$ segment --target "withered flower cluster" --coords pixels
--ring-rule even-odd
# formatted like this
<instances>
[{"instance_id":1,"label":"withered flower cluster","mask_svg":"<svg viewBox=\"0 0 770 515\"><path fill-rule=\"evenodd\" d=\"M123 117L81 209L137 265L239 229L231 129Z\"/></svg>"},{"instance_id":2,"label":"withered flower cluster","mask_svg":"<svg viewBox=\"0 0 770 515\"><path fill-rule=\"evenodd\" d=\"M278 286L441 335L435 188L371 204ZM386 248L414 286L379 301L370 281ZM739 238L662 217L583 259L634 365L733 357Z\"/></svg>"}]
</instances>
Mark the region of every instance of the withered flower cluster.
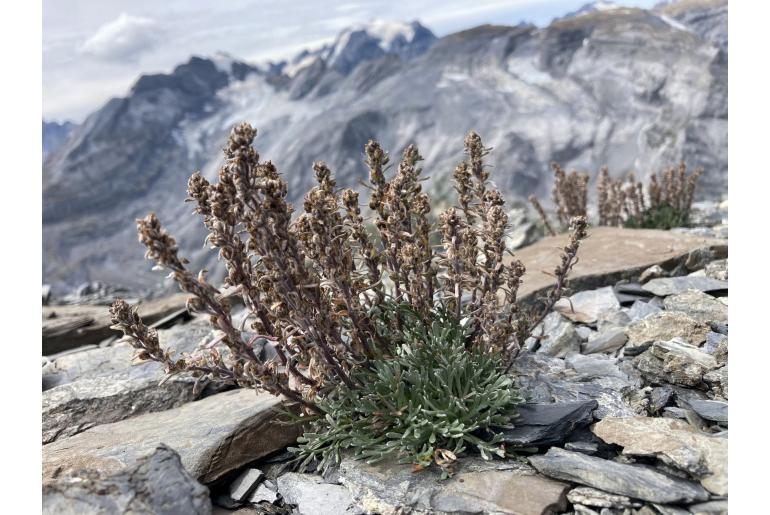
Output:
<instances>
[{"instance_id":1,"label":"withered flower cluster","mask_svg":"<svg viewBox=\"0 0 770 515\"><path fill-rule=\"evenodd\" d=\"M453 173L459 204L440 214L438 228L431 223L429 197L422 190L419 150L413 145L407 147L392 178L385 177L389 156L376 141L367 142L364 151L369 172L369 207L372 219L365 220L356 190L338 190L330 169L321 161L313 166L317 185L305 195L301 213L296 216L287 200L287 185L271 161L262 161L252 146L257 131L245 123L233 129L224 152L226 158L216 183L210 183L197 172L188 180L189 198L208 230L207 243L216 250L228 273L223 284L239 293L249 313L249 333L234 323L227 299L206 280L205 272L194 274L179 255L175 240L165 232L154 214L137 221L140 241L147 247L146 256L171 274L183 291L190 293L189 312L207 314L217 332L216 340L192 354L175 358L158 344L157 333L146 327L126 302L118 301L110 308L114 325L128 336L140 359L163 362L168 376L184 372L202 380L225 381L282 395L301 404L309 412L320 412L315 400L337 386L359 387L352 372L394 352L390 336L403 325L398 314L384 324L376 315L385 302L405 305L428 321L438 305L449 309L470 328L466 347L501 353L510 363L537 322L518 309L516 296L526 268L509 254L504 243L509 226L501 194L489 181L489 168L483 163L488 150L473 131L465 139L466 158ZM550 307L558 298L574 262L580 240L586 237L584 215L571 220L572 234L556 273L558 283L548 297ZM275 350L275 358L263 360L254 343L267 340ZM440 237L440 246L431 245L431 236Z\"/></svg>"},{"instance_id":2,"label":"withered flower cluster","mask_svg":"<svg viewBox=\"0 0 770 515\"><path fill-rule=\"evenodd\" d=\"M597 182L597 205L599 218L598 225L639 227L646 221L653 226L666 224L670 222L683 222L688 219L698 179L702 172L699 168L688 175L685 164L681 162L678 167L672 167L657 175L651 175L645 192L642 182L637 180L633 172L628 173L625 178L613 179L609 174L607 166L601 168ZM569 216L586 215L588 175L572 172L567 175L559 165L553 164L555 179L554 180L553 195L557 220L562 229L568 225L564 222ZM544 209L536 197L530 195L529 200L540 217L548 233L552 235L557 234ZM669 210L663 217L656 210Z\"/></svg>"},{"instance_id":3,"label":"withered flower cluster","mask_svg":"<svg viewBox=\"0 0 770 515\"><path fill-rule=\"evenodd\" d=\"M551 166L554 173L554 182L552 195L558 221L563 227L568 227L572 218L576 216L586 216L587 204L587 195L589 178L588 174L575 171L568 173L557 163L552 163Z\"/></svg>"},{"instance_id":4,"label":"withered flower cluster","mask_svg":"<svg viewBox=\"0 0 770 515\"><path fill-rule=\"evenodd\" d=\"M651 207L669 206L680 211L689 212L691 208L694 196L694 192L699 178L703 171L702 169L697 169L688 174L684 162L680 162L679 167L671 167L659 174L659 176L652 175L648 186L648 190Z\"/></svg>"}]
</instances>

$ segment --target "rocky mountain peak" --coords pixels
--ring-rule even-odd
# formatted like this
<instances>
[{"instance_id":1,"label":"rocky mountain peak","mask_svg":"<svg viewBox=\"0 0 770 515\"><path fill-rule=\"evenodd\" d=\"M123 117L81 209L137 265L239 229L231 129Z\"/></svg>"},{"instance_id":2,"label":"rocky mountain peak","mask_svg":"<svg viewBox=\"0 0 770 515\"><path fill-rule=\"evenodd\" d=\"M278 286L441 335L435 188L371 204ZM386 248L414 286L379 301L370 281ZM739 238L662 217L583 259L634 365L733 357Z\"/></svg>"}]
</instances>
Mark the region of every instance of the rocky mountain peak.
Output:
<instances>
[{"instance_id":1,"label":"rocky mountain peak","mask_svg":"<svg viewBox=\"0 0 770 515\"><path fill-rule=\"evenodd\" d=\"M718 42L727 25L720 3L710 9L703 0L673 10L608 9L562 19L546 27L485 25L437 38L418 23L376 23L346 29L329 46L304 52L286 63L253 66L224 55L194 57L168 74L144 75L125 98L113 99L87 119L44 165L44 279L55 286L99 280L132 288L152 285L159 279L142 259L132 220L153 210L179 239L181 252L197 267L214 270L211 256L201 246L203 229L183 202L188 176L196 170L213 179L221 163L221 149L233 124L247 120L260 130L255 143L261 155L276 162L289 184L291 201L298 201L312 183L311 163L322 158L331 166L339 185L354 186L366 177L361 146L374 137L395 156L411 142L420 146L431 180L424 185L437 195L452 194L448 176L456 164L463 134L475 129L495 151L498 186L511 201L531 194L546 196L552 182L548 162L595 174L604 164L616 175L635 169L640 178L684 159L690 168L704 167L697 195L699 199L719 198L727 189L727 59ZM662 16L687 27L678 29Z\"/></svg>"},{"instance_id":2,"label":"rocky mountain peak","mask_svg":"<svg viewBox=\"0 0 770 515\"><path fill-rule=\"evenodd\" d=\"M324 55L330 66L344 74L346 74L362 61L376 59L388 53L393 53L404 59L408 59L423 53L436 39L432 32L416 21L410 23L376 20L365 24L356 25L345 30L340 33L333 44L328 48Z\"/></svg>"},{"instance_id":3,"label":"rocky mountain peak","mask_svg":"<svg viewBox=\"0 0 770 515\"><path fill-rule=\"evenodd\" d=\"M403 59L411 59L424 53L437 38L431 31L417 21L403 22L380 20L374 20L367 23L354 25L341 31L332 43L315 50L304 50L288 62L284 70L287 75L294 76L307 68L317 69L321 66L334 70L343 75L347 75L362 62L378 59L388 54L393 54Z\"/></svg>"}]
</instances>

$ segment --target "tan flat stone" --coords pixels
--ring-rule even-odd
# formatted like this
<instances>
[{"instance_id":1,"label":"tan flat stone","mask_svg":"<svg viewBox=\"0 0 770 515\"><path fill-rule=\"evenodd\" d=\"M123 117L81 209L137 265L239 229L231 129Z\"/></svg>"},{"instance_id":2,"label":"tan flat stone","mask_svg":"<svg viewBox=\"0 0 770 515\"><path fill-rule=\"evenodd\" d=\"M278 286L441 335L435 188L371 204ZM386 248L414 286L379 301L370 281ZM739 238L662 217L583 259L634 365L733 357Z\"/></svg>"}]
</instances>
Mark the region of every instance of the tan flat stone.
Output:
<instances>
[{"instance_id":1,"label":"tan flat stone","mask_svg":"<svg viewBox=\"0 0 770 515\"><path fill-rule=\"evenodd\" d=\"M110 329L111 323L108 306L90 305L57 305L42 307L42 355L49 355L86 345L98 343L111 336L121 336L121 333ZM145 301L138 303L138 311L144 322L149 325L167 316L184 308L189 295L180 293L157 299Z\"/></svg>"},{"instance_id":2,"label":"tan flat stone","mask_svg":"<svg viewBox=\"0 0 770 515\"><path fill-rule=\"evenodd\" d=\"M117 472L135 463L137 459L153 451L162 442L178 452L187 471L202 483L210 483L226 473L278 450L295 441L301 428L296 425L284 425L277 422L282 400L272 395L248 389L239 389L218 394L170 410L150 413L113 423L100 425L68 438L60 439L43 447L42 473L44 483L56 477L68 475L81 469L95 469L105 473Z\"/></svg>"},{"instance_id":3,"label":"tan flat stone","mask_svg":"<svg viewBox=\"0 0 770 515\"><path fill-rule=\"evenodd\" d=\"M600 226L589 228L589 237L581 243L578 262L570 276L570 283L574 291L610 285L622 279L636 280L641 272L654 265L672 267L681 260L685 260L690 252L705 248L715 251L716 258L727 254L726 241L674 233L670 231L644 229L630 229ZM527 269L520 291L520 299L530 301L532 296L555 284L554 278L542 272L551 274L560 261L560 251L569 239L567 233L553 237L548 237L515 252L515 256L525 264Z\"/></svg>"},{"instance_id":4,"label":"tan flat stone","mask_svg":"<svg viewBox=\"0 0 770 515\"><path fill-rule=\"evenodd\" d=\"M703 434L685 422L673 419L644 417L620 418L608 417L594 424L592 431L605 442L623 446L623 454L634 456L654 456L667 464L686 471L699 479L704 488L717 495L728 495L728 440Z\"/></svg>"}]
</instances>

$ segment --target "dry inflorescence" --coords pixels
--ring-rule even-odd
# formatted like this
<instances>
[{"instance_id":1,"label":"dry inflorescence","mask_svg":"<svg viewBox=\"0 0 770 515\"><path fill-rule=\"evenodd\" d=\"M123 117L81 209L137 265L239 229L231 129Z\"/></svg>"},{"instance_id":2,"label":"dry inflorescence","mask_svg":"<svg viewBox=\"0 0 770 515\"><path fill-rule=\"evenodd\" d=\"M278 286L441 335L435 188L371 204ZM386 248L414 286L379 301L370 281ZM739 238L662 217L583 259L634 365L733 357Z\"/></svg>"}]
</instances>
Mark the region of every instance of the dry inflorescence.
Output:
<instances>
[{"instance_id":1,"label":"dry inflorescence","mask_svg":"<svg viewBox=\"0 0 770 515\"><path fill-rule=\"evenodd\" d=\"M597 182L597 195L598 225L625 227L668 228L687 225L698 179L703 171L699 169L687 174L685 163L681 162L677 167L672 167L659 174L651 175L645 192L642 182L637 180L634 173L630 172L625 179L613 179L609 174L607 166L601 168ZM555 176L553 194L557 220L562 228L566 227L565 219L568 215L581 214L585 216L587 209L587 192L588 175L572 172L567 175L559 165L553 164ZM552 235L558 233L553 228L544 209L536 197L530 196L530 201L543 222L546 230Z\"/></svg>"},{"instance_id":2,"label":"dry inflorescence","mask_svg":"<svg viewBox=\"0 0 770 515\"><path fill-rule=\"evenodd\" d=\"M587 206L587 195L589 178L588 174L575 171L568 173L557 163L552 163L551 167L554 173L553 200L555 206L558 222L564 227L568 226L572 218L576 216L586 216Z\"/></svg>"},{"instance_id":3,"label":"dry inflorescence","mask_svg":"<svg viewBox=\"0 0 770 515\"><path fill-rule=\"evenodd\" d=\"M339 387L354 390L361 387L358 370L373 370L373 363L394 355L407 325L401 306L429 326L439 309L462 323L465 349L499 355L503 367L510 366L522 343L545 313L531 314L518 307L517 294L525 269L522 263L506 253L505 239L509 225L501 193L491 185L484 158L489 151L473 131L465 139L466 158L453 173L459 203L440 214L437 228L430 220L430 199L421 186L420 154L413 144L406 148L392 178L385 175L389 157L376 141L369 141L364 148L369 174L369 207L373 225L362 214L358 191L338 188L330 170L322 161L313 166L317 184L305 196L299 215L287 201L287 184L271 161L262 161L252 146L257 131L245 123L233 129L224 152L226 159L214 184L196 172L188 182L189 198L208 230L207 243L216 250L228 273L223 284L240 295L250 315L240 324L234 322L227 298L206 279L205 271L194 274L179 253L175 240L165 232L154 213L137 222L140 240L147 248L146 256L171 274L182 290L191 294L188 311L208 315L218 337L194 353L176 357L159 346L157 334L142 323L134 310L121 300L110 308L115 327L123 331L137 351L137 359L162 362L168 375L188 373L202 381L213 380L261 389L299 403L307 414L325 412L317 401ZM548 310L561 294L568 273L575 262L579 243L587 235L584 215L571 218L572 237L555 272L558 282L545 301ZM267 360L257 343L272 349ZM438 235L441 244L434 246L430 241ZM564 196L566 202L578 202L573 196Z\"/></svg>"}]
</instances>

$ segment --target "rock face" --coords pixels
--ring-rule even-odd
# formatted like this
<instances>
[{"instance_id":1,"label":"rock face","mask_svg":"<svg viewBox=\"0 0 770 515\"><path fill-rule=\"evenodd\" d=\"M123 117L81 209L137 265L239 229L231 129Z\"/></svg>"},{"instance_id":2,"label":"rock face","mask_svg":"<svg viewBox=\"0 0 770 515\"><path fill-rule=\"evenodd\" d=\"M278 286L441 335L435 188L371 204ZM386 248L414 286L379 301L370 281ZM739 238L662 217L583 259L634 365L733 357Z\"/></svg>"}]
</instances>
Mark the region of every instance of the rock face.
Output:
<instances>
[{"instance_id":1,"label":"rock face","mask_svg":"<svg viewBox=\"0 0 770 515\"><path fill-rule=\"evenodd\" d=\"M690 425L677 420L662 418L635 417L622 419L616 418L605 418L593 426L593 432L606 442L623 446L623 454L634 456L654 456L668 465L678 468L699 479L704 487L711 492L718 495L726 495L728 491L727 463L728 440L702 434Z\"/></svg>"},{"instance_id":2,"label":"rock face","mask_svg":"<svg viewBox=\"0 0 770 515\"><path fill-rule=\"evenodd\" d=\"M166 446L161 445L150 454L141 458L131 467L111 475L96 472L88 473L79 477L60 479L43 486L43 513L47 515L114 515L119 514L174 515L182 514L197 515L208 515L213 513L208 489L193 479L183 466L178 454Z\"/></svg>"},{"instance_id":3,"label":"rock face","mask_svg":"<svg viewBox=\"0 0 770 515\"><path fill-rule=\"evenodd\" d=\"M54 151L64 143L70 134L77 125L71 122L67 121L61 123L53 121L47 121L43 120L42 125L42 158L44 162L49 153Z\"/></svg>"},{"instance_id":4,"label":"rock face","mask_svg":"<svg viewBox=\"0 0 770 515\"><path fill-rule=\"evenodd\" d=\"M210 483L230 471L282 448L295 441L299 433L298 426L288 426L276 423L282 400L268 394L258 394L252 390L236 390L222 393L169 410L142 415L115 423L99 425L76 435L43 446L43 479L46 483L56 477L69 475L81 469L115 472L133 464L161 443L165 443L179 453L185 468L197 479L205 484Z\"/></svg>"},{"instance_id":5,"label":"rock face","mask_svg":"<svg viewBox=\"0 0 770 515\"><path fill-rule=\"evenodd\" d=\"M416 475L410 466L387 463L371 466L358 461L343 460L340 469L340 480L352 493L359 507L367 514L396 515L402 513L425 513L438 514L475 513L503 515L536 515L555 512L566 508L567 484L537 475L526 465L513 462L505 463L468 458L459 463L461 469L452 477L443 481L433 467Z\"/></svg>"},{"instance_id":6,"label":"rock face","mask_svg":"<svg viewBox=\"0 0 770 515\"><path fill-rule=\"evenodd\" d=\"M692 167L705 168L697 194L710 198L724 194L727 177L727 46L711 34L727 34L726 15L711 18L714 27L700 31L703 11L726 11L726 1L715 6L686 2L697 17L681 13L679 24L657 11L623 8L563 18L542 29L528 24L511 27L485 25L436 39L412 26L399 28L386 46L369 27L345 30L331 52L305 52L285 66L267 70L234 61L224 66L215 59L194 58L167 74L141 77L126 98L111 100L73 132L71 138L48 158L43 173L44 281L56 286L96 279L132 287L154 284L158 279L142 260L143 250L136 244L131 219L154 209L175 235L194 267L214 270L215 256L200 250L204 230L184 203L186 179L193 170L201 170L210 180L216 173L223 144L232 122L246 120L259 125L259 154L276 162L290 183L291 201L299 201L311 182L312 161L323 158L336 173L341 186L356 186L367 173L361 162L361 149L369 137L375 137L396 157L409 142L420 145L432 183L425 185L442 196L451 190L447 176L455 166L464 133L473 127L495 151L490 162L506 170L495 179L507 197L545 196L552 180L547 166L551 160L595 174L604 163L617 175L633 168L647 173L683 159Z\"/></svg>"},{"instance_id":7,"label":"rock face","mask_svg":"<svg viewBox=\"0 0 770 515\"><path fill-rule=\"evenodd\" d=\"M530 463L541 473L554 478L573 482L593 487L604 491L660 504L702 501L707 500L709 496L707 491L695 483L666 475L646 466L625 464L588 456L553 447L545 455L529 457Z\"/></svg>"}]
</instances>

